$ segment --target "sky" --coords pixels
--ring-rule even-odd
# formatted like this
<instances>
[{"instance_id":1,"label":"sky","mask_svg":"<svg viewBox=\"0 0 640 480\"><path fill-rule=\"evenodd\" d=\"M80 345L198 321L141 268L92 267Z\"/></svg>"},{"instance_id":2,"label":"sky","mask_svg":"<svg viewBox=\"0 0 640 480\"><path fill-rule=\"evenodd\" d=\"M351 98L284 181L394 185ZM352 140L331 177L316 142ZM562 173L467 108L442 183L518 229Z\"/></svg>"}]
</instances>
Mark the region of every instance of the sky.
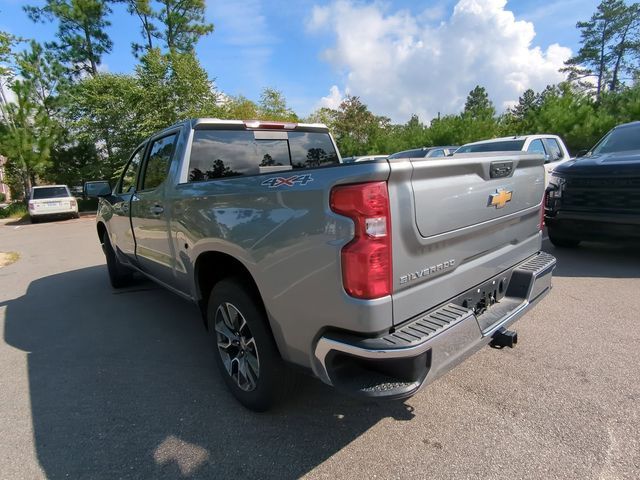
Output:
<instances>
[{"instance_id":1,"label":"sky","mask_svg":"<svg viewBox=\"0 0 640 480\"><path fill-rule=\"evenodd\" d=\"M463 107L466 96L476 85L484 86L499 112L515 103L522 92L529 87L537 91L564 78L557 70L579 47L579 33L575 26L577 21L589 19L599 0L441 0L421 1L399 0L207 0L206 18L216 26L214 32L200 41L196 49L200 60L219 90L229 95L243 95L257 102L264 86L281 90L293 110L304 117L321 106L336 108L346 94L359 96L375 114L388 116L395 122L406 122L413 113L426 122L440 114L458 113ZM116 73L131 73L136 63L130 48L131 41L139 41L139 23L120 5L114 5L108 32L114 44L113 51L103 58L102 70ZM45 42L55 39L55 24L33 24L22 10L24 4L43 5L43 1L0 0L0 29L22 37Z\"/></svg>"}]
</instances>

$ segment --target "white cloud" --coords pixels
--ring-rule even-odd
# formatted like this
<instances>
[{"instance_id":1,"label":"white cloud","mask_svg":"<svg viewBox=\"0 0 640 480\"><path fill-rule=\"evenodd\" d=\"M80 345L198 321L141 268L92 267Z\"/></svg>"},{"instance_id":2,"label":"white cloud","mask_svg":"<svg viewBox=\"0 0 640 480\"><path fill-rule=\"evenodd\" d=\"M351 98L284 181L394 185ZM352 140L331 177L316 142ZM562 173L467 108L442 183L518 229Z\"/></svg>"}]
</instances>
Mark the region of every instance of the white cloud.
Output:
<instances>
[{"instance_id":1,"label":"white cloud","mask_svg":"<svg viewBox=\"0 0 640 480\"><path fill-rule=\"evenodd\" d=\"M344 97L338 86L334 85L330 89L328 96L322 97L317 107L320 108L325 107L333 109L337 109L342 102Z\"/></svg>"},{"instance_id":2,"label":"white cloud","mask_svg":"<svg viewBox=\"0 0 640 480\"><path fill-rule=\"evenodd\" d=\"M365 4L344 0L335 0L327 6L315 6L307 23L308 30L312 32L331 30L335 36L335 45L323 52L322 57L337 69L346 73L344 90L362 98L375 113L389 116L395 121L405 121L415 112L426 122L438 114L456 113L461 110L468 92L478 84L484 86L499 110L511 105L527 87L538 91L565 78L558 70L571 53L570 49L554 44L544 50L532 45L535 34L533 23L515 19L513 13L505 9L506 0L459 0L449 18L434 26L432 14L415 16L405 10L390 12L384 4ZM340 94L339 86L333 86L328 96L319 103L327 105Z\"/></svg>"}]
</instances>

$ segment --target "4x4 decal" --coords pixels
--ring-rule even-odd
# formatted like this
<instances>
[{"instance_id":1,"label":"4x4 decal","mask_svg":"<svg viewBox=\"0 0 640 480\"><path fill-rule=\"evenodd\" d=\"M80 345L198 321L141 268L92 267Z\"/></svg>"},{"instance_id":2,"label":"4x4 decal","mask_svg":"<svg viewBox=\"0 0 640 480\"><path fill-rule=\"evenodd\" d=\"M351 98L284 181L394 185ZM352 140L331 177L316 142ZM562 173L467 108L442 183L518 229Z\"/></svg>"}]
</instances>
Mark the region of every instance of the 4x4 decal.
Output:
<instances>
[{"instance_id":1,"label":"4x4 decal","mask_svg":"<svg viewBox=\"0 0 640 480\"><path fill-rule=\"evenodd\" d=\"M296 175L288 177L272 177L265 180L260 184L267 187L272 188L281 186L285 186L289 187L293 186L297 184L301 185L305 185L313 180L312 174L306 174L304 175Z\"/></svg>"}]
</instances>

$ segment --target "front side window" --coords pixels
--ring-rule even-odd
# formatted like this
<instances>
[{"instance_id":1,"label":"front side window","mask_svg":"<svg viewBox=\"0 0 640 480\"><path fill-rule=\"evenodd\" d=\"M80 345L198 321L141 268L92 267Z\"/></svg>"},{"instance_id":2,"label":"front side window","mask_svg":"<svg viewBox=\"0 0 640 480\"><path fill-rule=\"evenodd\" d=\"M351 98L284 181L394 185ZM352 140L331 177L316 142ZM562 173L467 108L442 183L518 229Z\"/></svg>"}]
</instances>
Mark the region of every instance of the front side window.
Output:
<instances>
[{"instance_id":1,"label":"front side window","mask_svg":"<svg viewBox=\"0 0 640 480\"><path fill-rule=\"evenodd\" d=\"M544 155L546 155L546 151L543 144L541 139L536 139L532 141L527 150L527 152L532 153L536 153Z\"/></svg>"},{"instance_id":2,"label":"front side window","mask_svg":"<svg viewBox=\"0 0 640 480\"><path fill-rule=\"evenodd\" d=\"M116 193L127 193L132 192L135 188L139 166L141 162L144 151L144 147L141 147L131 158L122 176Z\"/></svg>"},{"instance_id":3,"label":"front side window","mask_svg":"<svg viewBox=\"0 0 640 480\"><path fill-rule=\"evenodd\" d=\"M255 175L280 170L317 167L338 164L338 156L328 134L319 132L288 132L285 138L273 139L256 139L254 131L240 130L211 130L203 129L194 131L190 158L188 180L194 182L246 175Z\"/></svg>"},{"instance_id":4,"label":"front side window","mask_svg":"<svg viewBox=\"0 0 640 480\"><path fill-rule=\"evenodd\" d=\"M173 154L175 141L177 137L177 133L160 138L152 142L143 177L143 183L140 190L147 190L154 189L160 185L164 181L167 176Z\"/></svg>"},{"instance_id":5,"label":"front side window","mask_svg":"<svg viewBox=\"0 0 640 480\"><path fill-rule=\"evenodd\" d=\"M444 157L445 155L444 150L440 149L435 149L437 150L433 150L429 155L429 157Z\"/></svg>"},{"instance_id":6,"label":"front side window","mask_svg":"<svg viewBox=\"0 0 640 480\"><path fill-rule=\"evenodd\" d=\"M547 138L546 142L549 149L550 161L552 162L557 161L563 158L563 153L558 143L558 141L554 138Z\"/></svg>"}]
</instances>

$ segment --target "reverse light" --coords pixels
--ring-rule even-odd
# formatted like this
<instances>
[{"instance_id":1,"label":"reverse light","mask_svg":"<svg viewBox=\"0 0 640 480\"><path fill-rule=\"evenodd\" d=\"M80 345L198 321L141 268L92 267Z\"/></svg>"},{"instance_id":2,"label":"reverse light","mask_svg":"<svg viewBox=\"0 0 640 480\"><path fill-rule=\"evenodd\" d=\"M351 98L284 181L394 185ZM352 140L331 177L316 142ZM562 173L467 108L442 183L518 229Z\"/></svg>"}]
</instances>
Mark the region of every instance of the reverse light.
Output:
<instances>
[{"instance_id":1,"label":"reverse light","mask_svg":"<svg viewBox=\"0 0 640 480\"><path fill-rule=\"evenodd\" d=\"M354 221L355 229L353 240L343 247L341 254L343 283L345 291L351 296L364 299L380 298L392 293L392 270L391 231L388 190L386 182L367 183L338 186L331 189L330 206L335 213L349 217Z\"/></svg>"}]
</instances>

